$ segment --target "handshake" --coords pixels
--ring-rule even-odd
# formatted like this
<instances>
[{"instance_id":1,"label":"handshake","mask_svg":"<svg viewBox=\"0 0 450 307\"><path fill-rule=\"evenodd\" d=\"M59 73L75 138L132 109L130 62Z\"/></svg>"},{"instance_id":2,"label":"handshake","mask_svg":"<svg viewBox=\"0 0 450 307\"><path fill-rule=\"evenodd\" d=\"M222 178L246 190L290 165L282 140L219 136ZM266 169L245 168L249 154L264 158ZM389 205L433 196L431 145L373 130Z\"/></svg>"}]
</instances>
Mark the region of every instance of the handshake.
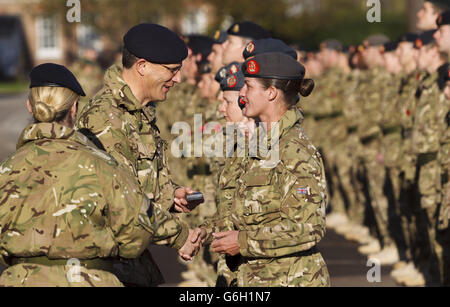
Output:
<instances>
[{"instance_id":1,"label":"handshake","mask_svg":"<svg viewBox=\"0 0 450 307\"><path fill-rule=\"evenodd\" d=\"M193 230L189 228L189 233L188 238L185 243L182 247L178 252L182 259L187 261L191 261L193 256L197 255L200 249L203 245L206 239L207 234L205 229L203 228L197 228Z\"/></svg>"}]
</instances>

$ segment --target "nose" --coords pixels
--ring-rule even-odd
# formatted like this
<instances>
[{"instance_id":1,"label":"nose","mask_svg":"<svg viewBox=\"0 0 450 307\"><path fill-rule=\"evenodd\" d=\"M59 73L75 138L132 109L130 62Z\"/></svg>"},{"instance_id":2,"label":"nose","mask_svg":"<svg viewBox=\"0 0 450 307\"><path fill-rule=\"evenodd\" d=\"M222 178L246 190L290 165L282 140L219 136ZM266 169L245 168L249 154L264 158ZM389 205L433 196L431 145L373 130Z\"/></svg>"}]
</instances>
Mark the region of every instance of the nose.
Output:
<instances>
[{"instance_id":1,"label":"nose","mask_svg":"<svg viewBox=\"0 0 450 307\"><path fill-rule=\"evenodd\" d=\"M177 71L177 72L172 79L175 83L181 83L182 80L181 75L181 70Z\"/></svg>"}]
</instances>

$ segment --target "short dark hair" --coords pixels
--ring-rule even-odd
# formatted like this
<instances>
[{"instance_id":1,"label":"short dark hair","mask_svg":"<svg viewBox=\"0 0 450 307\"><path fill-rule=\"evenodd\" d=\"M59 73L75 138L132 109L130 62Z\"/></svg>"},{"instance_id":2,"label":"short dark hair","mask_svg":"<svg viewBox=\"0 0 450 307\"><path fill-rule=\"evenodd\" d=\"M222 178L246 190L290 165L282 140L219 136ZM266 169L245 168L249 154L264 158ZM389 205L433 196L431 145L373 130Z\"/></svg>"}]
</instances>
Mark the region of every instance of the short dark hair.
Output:
<instances>
[{"instance_id":1,"label":"short dark hair","mask_svg":"<svg viewBox=\"0 0 450 307\"><path fill-rule=\"evenodd\" d=\"M122 64L125 69L130 69L139 59L125 48L126 47L123 47L122 52Z\"/></svg>"}]
</instances>

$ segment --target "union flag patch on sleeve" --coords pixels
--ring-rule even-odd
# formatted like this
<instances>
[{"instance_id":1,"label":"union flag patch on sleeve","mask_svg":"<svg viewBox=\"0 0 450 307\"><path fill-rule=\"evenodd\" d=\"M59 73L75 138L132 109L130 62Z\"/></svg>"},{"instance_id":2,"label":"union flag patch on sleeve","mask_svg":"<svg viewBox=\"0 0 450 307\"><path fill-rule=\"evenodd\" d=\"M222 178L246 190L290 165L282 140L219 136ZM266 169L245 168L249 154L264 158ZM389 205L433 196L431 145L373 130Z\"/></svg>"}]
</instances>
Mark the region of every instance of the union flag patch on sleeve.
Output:
<instances>
[{"instance_id":1,"label":"union flag patch on sleeve","mask_svg":"<svg viewBox=\"0 0 450 307\"><path fill-rule=\"evenodd\" d=\"M309 195L309 188L305 187L306 188L300 187L298 188L297 189L297 194L302 195Z\"/></svg>"}]
</instances>

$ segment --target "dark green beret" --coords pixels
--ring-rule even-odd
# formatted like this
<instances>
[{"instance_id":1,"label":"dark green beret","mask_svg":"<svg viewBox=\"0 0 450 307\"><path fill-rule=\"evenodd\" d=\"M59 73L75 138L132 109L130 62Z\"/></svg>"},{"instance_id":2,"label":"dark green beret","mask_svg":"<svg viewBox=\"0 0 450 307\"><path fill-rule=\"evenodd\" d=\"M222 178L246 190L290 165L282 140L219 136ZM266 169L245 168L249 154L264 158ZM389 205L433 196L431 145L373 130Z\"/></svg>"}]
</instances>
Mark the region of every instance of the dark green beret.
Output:
<instances>
[{"instance_id":1,"label":"dark green beret","mask_svg":"<svg viewBox=\"0 0 450 307\"><path fill-rule=\"evenodd\" d=\"M235 23L227 30L227 34L232 35L253 39L254 40L271 37L270 33L266 30L260 26L252 22L251 22L245 21L247 22Z\"/></svg>"},{"instance_id":2,"label":"dark green beret","mask_svg":"<svg viewBox=\"0 0 450 307\"><path fill-rule=\"evenodd\" d=\"M64 66L52 63L46 63L37 66L33 68L29 75L30 79L30 88L50 86L51 87L64 87L69 89L81 96L86 96L81 86L74 75Z\"/></svg>"},{"instance_id":3,"label":"dark green beret","mask_svg":"<svg viewBox=\"0 0 450 307\"><path fill-rule=\"evenodd\" d=\"M211 53L212 49L213 41L212 39L206 36L200 35L187 35L189 36L184 36L184 40L186 44L192 51L195 55L200 54L202 55L202 60L207 58L207 56Z\"/></svg>"},{"instance_id":4,"label":"dark green beret","mask_svg":"<svg viewBox=\"0 0 450 307\"><path fill-rule=\"evenodd\" d=\"M388 42L380 46L380 52L391 52L397 49L398 45L398 42Z\"/></svg>"},{"instance_id":5,"label":"dark green beret","mask_svg":"<svg viewBox=\"0 0 450 307\"><path fill-rule=\"evenodd\" d=\"M222 31L218 30L214 33L213 38L214 45L215 44L221 44L225 42L227 38L228 35L226 31Z\"/></svg>"},{"instance_id":6,"label":"dark green beret","mask_svg":"<svg viewBox=\"0 0 450 307\"><path fill-rule=\"evenodd\" d=\"M295 50L280 40L271 38L264 38L266 39L261 39L253 41L247 44L246 48L244 49L243 54L244 59L254 56L258 54L270 52L281 52L286 54L292 57L297 61L297 54Z\"/></svg>"},{"instance_id":7,"label":"dark green beret","mask_svg":"<svg viewBox=\"0 0 450 307\"><path fill-rule=\"evenodd\" d=\"M414 33L406 33L402 35L401 35L398 40L399 43L404 42L409 42L414 44L417 38L418 38L418 34Z\"/></svg>"},{"instance_id":8,"label":"dark green beret","mask_svg":"<svg viewBox=\"0 0 450 307\"><path fill-rule=\"evenodd\" d=\"M447 10L445 9L450 9L450 4L448 0L425 0L429 2L430 2L434 5L440 9Z\"/></svg>"},{"instance_id":9,"label":"dark green beret","mask_svg":"<svg viewBox=\"0 0 450 307\"><path fill-rule=\"evenodd\" d=\"M427 45L435 42L435 40L433 36L436 31L437 30L428 30L430 31L426 31L419 34L415 42L415 48L419 48L425 45Z\"/></svg>"},{"instance_id":10,"label":"dark green beret","mask_svg":"<svg viewBox=\"0 0 450 307\"><path fill-rule=\"evenodd\" d=\"M263 53L245 61L242 65L242 71L246 77L292 80L299 80L304 78L305 72L304 66L290 56L279 52L273 52L269 53Z\"/></svg>"},{"instance_id":11,"label":"dark green beret","mask_svg":"<svg viewBox=\"0 0 450 307\"><path fill-rule=\"evenodd\" d=\"M123 40L124 42L124 47L132 54L139 58L144 59L152 63L163 64L171 64L180 63L187 57L188 53L185 43L177 34L165 27L155 24L144 23L135 26L126 33Z\"/></svg>"},{"instance_id":12,"label":"dark green beret","mask_svg":"<svg viewBox=\"0 0 450 307\"><path fill-rule=\"evenodd\" d=\"M245 77L241 70L239 70L239 71L233 74L232 74L225 78L221 80L220 84L222 92L223 91L239 91L243 88L245 81Z\"/></svg>"},{"instance_id":13,"label":"dark green beret","mask_svg":"<svg viewBox=\"0 0 450 307\"><path fill-rule=\"evenodd\" d=\"M217 73L216 72L215 80L220 83L223 81L221 80L228 78L228 76L237 72L241 70L241 63L237 62L233 62L219 69Z\"/></svg>"},{"instance_id":14,"label":"dark green beret","mask_svg":"<svg viewBox=\"0 0 450 307\"><path fill-rule=\"evenodd\" d=\"M437 26L439 27L443 25L449 25L450 23L450 10L447 10L445 11L439 15L436 21Z\"/></svg>"}]
</instances>

